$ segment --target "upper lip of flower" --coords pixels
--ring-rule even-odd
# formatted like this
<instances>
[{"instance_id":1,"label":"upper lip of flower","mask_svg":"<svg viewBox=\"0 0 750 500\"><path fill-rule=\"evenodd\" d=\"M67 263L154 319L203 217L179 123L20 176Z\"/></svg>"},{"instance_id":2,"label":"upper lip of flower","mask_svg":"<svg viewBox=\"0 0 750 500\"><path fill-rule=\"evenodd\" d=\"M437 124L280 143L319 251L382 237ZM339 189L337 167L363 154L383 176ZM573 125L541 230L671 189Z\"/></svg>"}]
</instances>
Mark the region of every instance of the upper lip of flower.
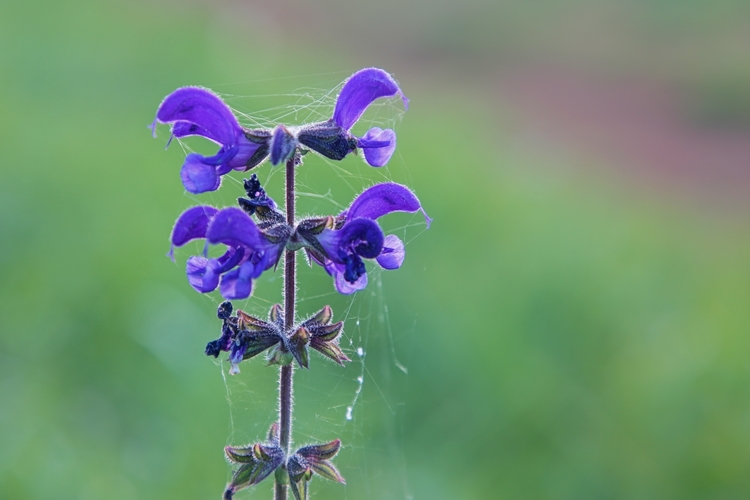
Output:
<instances>
[{"instance_id":1,"label":"upper lip of flower","mask_svg":"<svg viewBox=\"0 0 750 500\"><path fill-rule=\"evenodd\" d=\"M387 72L376 68L365 68L355 73L345 82L337 99L332 118L328 121L292 127L279 125L273 131L262 129L245 130L239 123L229 107L212 91L199 87L185 87L177 89L166 97L159 107L152 128L155 132L156 122L172 124L172 137L202 136L222 146L217 154L209 157L194 153L188 155L181 170L181 176L185 189L195 194L218 189L223 175L233 170L247 170L255 167L270 157L271 163L275 165L288 160L300 144L330 159L340 160L359 147L363 150L365 161L372 166L379 167L386 164L395 150L396 138L394 130L372 127L362 138L351 135L350 130L371 103L380 98L400 96L407 109L409 100L404 96L397 83Z\"/></svg>"}]
</instances>

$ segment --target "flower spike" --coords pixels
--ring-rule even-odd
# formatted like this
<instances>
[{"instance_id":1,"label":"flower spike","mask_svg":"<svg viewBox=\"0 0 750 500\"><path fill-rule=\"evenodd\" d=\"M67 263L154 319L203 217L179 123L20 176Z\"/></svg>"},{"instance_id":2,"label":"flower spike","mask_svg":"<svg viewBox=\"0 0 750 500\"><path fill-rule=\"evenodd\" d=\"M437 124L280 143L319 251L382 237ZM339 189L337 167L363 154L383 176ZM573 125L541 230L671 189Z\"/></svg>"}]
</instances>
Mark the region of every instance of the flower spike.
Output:
<instances>
[{"instance_id":1,"label":"flower spike","mask_svg":"<svg viewBox=\"0 0 750 500\"><path fill-rule=\"evenodd\" d=\"M377 219L393 212L422 212L428 229L431 222L414 193L401 184L385 183L372 186L356 197L348 208L337 215L307 217L299 220L294 208L296 171L310 150L336 162L360 151L365 162L372 167L384 167L395 152L397 140L394 130L372 127L361 136L351 133L370 105L380 99L400 97L406 109L409 102L392 76L379 68L364 68L344 81L329 120L301 125L276 124L266 129L244 129L229 106L216 94L204 88L182 87L169 94L159 106L151 130L161 123L170 125L171 135L167 147L173 139L198 135L218 145L215 155L186 154L180 173L184 189L195 194L219 189L224 174L255 168L267 159L273 165L286 164L285 214L280 210L253 173L243 184L245 194L237 199L238 206L219 209L205 205L188 208L177 219L171 232L169 256L174 261L174 249L196 240L205 240L202 253L187 258L186 273L190 285L201 294L218 290L226 300L218 306L216 314L221 323L221 335L206 344L205 354L217 358L223 352L228 352L229 374L238 374L240 362L263 353L268 364L279 364L279 421L271 426L264 441L242 446L225 446L224 455L233 466L232 477L223 494L223 500L232 500L237 492L275 475L275 495L286 497L288 487L296 500L308 500L309 483L315 474L343 484L345 480L331 461L341 448L340 440L304 446L292 453L293 363L309 369L310 347L341 366L350 361L340 345L344 322L333 322L333 310L327 305L297 324L295 253L304 248L310 264L317 263L333 277L335 289L346 295L365 288L368 278L365 260L373 260L386 270L398 269L405 259L404 243L395 234L385 234ZM248 298L253 290L253 283L265 271L277 266L283 253L285 257L283 278L284 306L273 304L265 320L234 308L230 300ZM222 245L223 252L214 252L210 245Z\"/></svg>"}]
</instances>

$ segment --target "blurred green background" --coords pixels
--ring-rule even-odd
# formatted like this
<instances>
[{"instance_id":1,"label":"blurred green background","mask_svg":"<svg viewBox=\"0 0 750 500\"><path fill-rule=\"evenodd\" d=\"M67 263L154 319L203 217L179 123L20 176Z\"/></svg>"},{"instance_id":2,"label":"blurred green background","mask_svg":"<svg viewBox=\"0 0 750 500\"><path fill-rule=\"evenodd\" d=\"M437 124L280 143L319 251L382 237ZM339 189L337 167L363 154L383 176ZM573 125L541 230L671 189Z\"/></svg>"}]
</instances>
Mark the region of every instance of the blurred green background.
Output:
<instances>
[{"instance_id":1,"label":"blurred green background","mask_svg":"<svg viewBox=\"0 0 750 500\"><path fill-rule=\"evenodd\" d=\"M178 143L163 151L169 131L162 126L155 141L146 128L163 96L182 85L204 85L222 93L233 107L254 119L295 123L330 112L332 100L316 100L360 67L379 66L393 73L412 102L407 113L395 102L374 108L365 121L395 125L400 146L386 171L373 170L353 156L338 165L311 157L299 171L302 192L300 211L333 213L373 180L389 179L411 185L435 221L429 231L411 214L390 215L384 225L409 241L404 268L396 272L372 271L370 287L353 297L338 297L322 270L300 267L300 315L330 304L347 323L343 344L354 361L344 370L315 356L310 371L296 373L295 442L341 438L345 444L336 461L348 485L313 481L313 498L352 499L625 499L746 498L750 497L750 5L745 1L582 1L354 2L130 1L0 2L0 443L0 497L18 499L218 498L230 474L221 447L258 440L274 419L276 372L258 360L244 364L241 375L225 378L227 367L202 355L203 345L218 335L217 296L199 296L186 284L183 263L199 246L177 250L177 265L165 258L171 226L178 213L195 203L231 204L240 184L230 180L219 193L192 197L183 191L177 174L185 153ZM255 298L234 305L259 315L280 298L280 274L268 273L258 284ZM283 178L266 164L257 171L278 200ZM242 493L238 498L271 498L269 482ZM198 139L185 142L190 148L212 150Z\"/></svg>"}]
</instances>

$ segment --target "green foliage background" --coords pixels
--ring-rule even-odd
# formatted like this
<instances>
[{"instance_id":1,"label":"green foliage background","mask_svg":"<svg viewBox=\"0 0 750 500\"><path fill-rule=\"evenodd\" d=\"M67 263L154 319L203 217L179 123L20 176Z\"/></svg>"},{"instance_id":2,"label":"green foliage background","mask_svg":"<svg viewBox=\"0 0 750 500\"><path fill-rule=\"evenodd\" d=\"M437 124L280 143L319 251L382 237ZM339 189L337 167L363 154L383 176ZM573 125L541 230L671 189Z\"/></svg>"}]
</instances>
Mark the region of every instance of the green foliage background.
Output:
<instances>
[{"instance_id":1,"label":"green foliage background","mask_svg":"<svg viewBox=\"0 0 750 500\"><path fill-rule=\"evenodd\" d=\"M747 498L750 492L750 240L747 205L716 205L623 181L593 159L571 168L570 158L520 148L497 106L488 105L488 69L537 57L575 68L609 60L613 73L637 71L675 81L705 97L693 112L742 127L748 111L747 41L722 52L716 33L748 31L748 8L742 2L661 2L629 6L628 27L660 47L679 47L667 69L643 46L620 47L584 2L525 4L472 2L458 16L427 4L332 7L328 2L305 12L283 2L276 32L260 8L230 3L72 2L3 2L0 8L0 497L18 499L218 498L228 474L221 447L256 440L273 420L275 373L254 362L225 384L220 367L202 355L203 345L217 335L216 298L198 296L186 284L182 266L189 250L180 251L177 266L164 257L174 217L197 200L183 193L177 173L184 153L175 145L165 152L166 129L153 141L146 127L162 97L179 86L197 83L239 96L285 94L303 87L332 88L359 67L374 65L393 71L413 104L397 127L399 148L386 177L410 184L436 222L426 233L411 216L391 216L386 223L410 236L406 265L396 273L375 273L372 288L352 300L331 294L331 282L319 269L301 270L303 315L328 303L348 317L347 334L367 350L365 381L352 423L342 417L356 390L361 363L342 370L315 357L311 372L297 372L296 440L302 442L340 437L346 445L336 461L348 482L346 487L315 481L313 498L551 498ZM378 176L355 157L341 164L351 179L312 157L299 175L310 192L327 192L343 204ZM382 35L383 50L365 51L349 22L364 15ZM278 276L265 277L258 285L258 300L236 305L259 314L278 298ZM577 38L575 26L582 18L601 28L600 39ZM246 113L278 103L271 97L233 102ZM200 202L229 204L234 192L199 197ZM269 498L271 486L263 484L239 498ZM282 176L267 174L272 192L280 193ZM317 200L301 198L302 210L315 211Z\"/></svg>"}]
</instances>

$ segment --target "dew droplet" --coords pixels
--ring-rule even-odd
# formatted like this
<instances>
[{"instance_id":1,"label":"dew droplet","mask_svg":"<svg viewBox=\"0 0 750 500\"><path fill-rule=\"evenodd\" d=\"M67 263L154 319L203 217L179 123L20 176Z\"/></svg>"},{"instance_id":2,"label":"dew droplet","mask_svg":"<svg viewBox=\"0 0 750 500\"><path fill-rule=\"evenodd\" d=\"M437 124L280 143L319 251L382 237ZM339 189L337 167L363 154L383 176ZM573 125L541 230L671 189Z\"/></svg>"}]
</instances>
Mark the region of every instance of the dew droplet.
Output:
<instances>
[{"instance_id":1,"label":"dew droplet","mask_svg":"<svg viewBox=\"0 0 750 500\"><path fill-rule=\"evenodd\" d=\"M353 417L352 416L353 407L348 405L346 415L346 420L352 420Z\"/></svg>"},{"instance_id":2,"label":"dew droplet","mask_svg":"<svg viewBox=\"0 0 750 500\"><path fill-rule=\"evenodd\" d=\"M362 347L358 347L356 352L359 357L363 357L364 355L364 351Z\"/></svg>"}]
</instances>

